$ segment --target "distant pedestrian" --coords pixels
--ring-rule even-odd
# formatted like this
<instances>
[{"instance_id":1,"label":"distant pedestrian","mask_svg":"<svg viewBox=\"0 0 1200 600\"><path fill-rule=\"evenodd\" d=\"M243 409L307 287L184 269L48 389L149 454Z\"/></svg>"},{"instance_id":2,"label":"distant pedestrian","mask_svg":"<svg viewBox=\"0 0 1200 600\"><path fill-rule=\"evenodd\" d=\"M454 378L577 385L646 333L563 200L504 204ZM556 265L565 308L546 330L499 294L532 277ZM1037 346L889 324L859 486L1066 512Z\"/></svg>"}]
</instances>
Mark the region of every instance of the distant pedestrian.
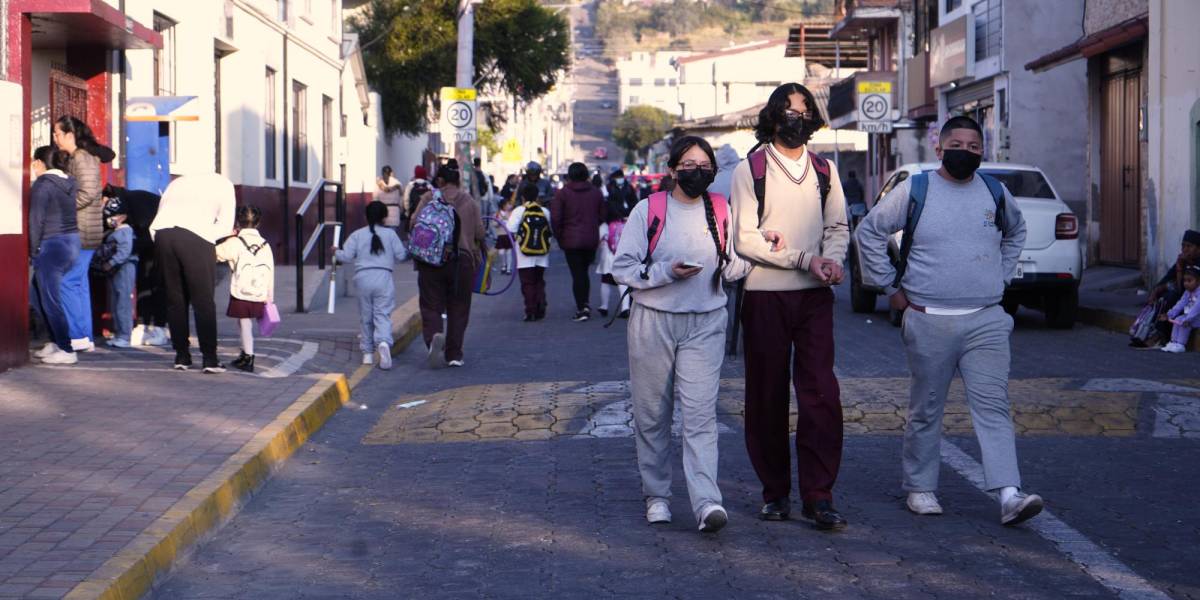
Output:
<instances>
[{"instance_id":1,"label":"distant pedestrian","mask_svg":"<svg viewBox=\"0 0 1200 600\"><path fill-rule=\"evenodd\" d=\"M400 226L404 209L403 191L405 186L395 177L391 166L386 165L381 168L381 176L376 180L377 191L374 199L383 203L387 208L388 214L384 222L384 226L395 228Z\"/></svg>"},{"instance_id":2,"label":"distant pedestrian","mask_svg":"<svg viewBox=\"0 0 1200 600\"><path fill-rule=\"evenodd\" d=\"M592 185L601 191L606 201L607 201L609 194L608 187L604 183L603 177L598 173L594 173L591 179Z\"/></svg>"},{"instance_id":3,"label":"distant pedestrian","mask_svg":"<svg viewBox=\"0 0 1200 600\"><path fill-rule=\"evenodd\" d=\"M614 207L619 208L622 213L628 215L640 200L637 190L630 183L622 170L618 168L611 173L607 188L608 192L607 197Z\"/></svg>"},{"instance_id":4,"label":"distant pedestrian","mask_svg":"<svg viewBox=\"0 0 1200 600\"><path fill-rule=\"evenodd\" d=\"M742 158L730 144L725 144L719 148L715 152L717 160L718 171L713 183L709 188L709 192L722 194L727 197L731 197L732 191L732 179L734 170Z\"/></svg>"},{"instance_id":5,"label":"distant pedestrian","mask_svg":"<svg viewBox=\"0 0 1200 600\"><path fill-rule=\"evenodd\" d=\"M538 203L538 190L531 185L522 189L523 203L512 210L506 221L506 226L513 236L518 247L516 253L516 265L521 283L521 289L524 302L524 321L529 322L544 319L547 311L547 302L545 290L545 272L549 265L550 240L552 228L551 211Z\"/></svg>"},{"instance_id":6,"label":"distant pedestrian","mask_svg":"<svg viewBox=\"0 0 1200 600\"><path fill-rule=\"evenodd\" d=\"M188 310L189 304L194 313L199 345L203 358L203 373L223 373L226 369L217 356L217 330L214 294L216 257L215 242L234 231L235 195L231 181L218 173L183 175L172 181L164 192L158 213L150 228L162 266L167 302L168 321L175 355L174 369L187 371L192 365L189 343L190 331Z\"/></svg>"},{"instance_id":7,"label":"distant pedestrian","mask_svg":"<svg viewBox=\"0 0 1200 600\"><path fill-rule=\"evenodd\" d=\"M798 83L788 83L775 88L758 117L755 134L761 146L734 170L732 196L736 251L755 266L745 280L741 319L744 334L745 390L745 439L751 462L764 487L760 518L773 521L790 519L791 455L789 448L789 382L795 391L798 412L795 437L799 491L803 503L802 515L821 530L844 529L848 520L833 506L832 491L841 466L843 425L839 385L834 371L833 286L840 282L848 239L845 206L835 166L807 150L808 140L823 124L813 93ZM789 250L776 253L759 232L764 228L780 230L788 242Z\"/></svg>"},{"instance_id":8,"label":"distant pedestrian","mask_svg":"<svg viewBox=\"0 0 1200 600\"><path fill-rule=\"evenodd\" d=\"M404 186L403 197L405 204L402 217L403 223L400 233L402 239L407 239L407 233L412 229L412 221L415 217L416 208L423 196L432 190L432 184L427 178L427 169L422 165L416 165L413 170L413 178Z\"/></svg>"},{"instance_id":9,"label":"distant pedestrian","mask_svg":"<svg viewBox=\"0 0 1200 600\"><path fill-rule=\"evenodd\" d=\"M106 201L103 212L107 232L101 246L94 252L91 269L108 280L108 305L113 327L113 336L107 344L117 348L130 348L133 323L133 297L137 273L138 255L134 252L135 232L126 222L127 214L119 197Z\"/></svg>"},{"instance_id":10,"label":"distant pedestrian","mask_svg":"<svg viewBox=\"0 0 1200 600\"><path fill-rule=\"evenodd\" d=\"M464 367L463 343L469 320L472 297L471 286L484 252L485 231L478 204L467 191L461 189L461 174L457 162L452 159L439 169L435 181L436 189L424 195L417 207L411 226L409 251L413 255L418 275L419 302L422 321L423 337L427 347L429 366L436 368L443 366ZM444 334L442 314L447 315Z\"/></svg>"},{"instance_id":11,"label":"distant pedestrian","mask_svg":"<svg viewBox=\"0 0 1200 600\"><path fill-rule=\"evenodd\" d=\"M238 358L230 364L236 368L246 372L254 372L255 366L254 323L263 318L266 305L274 302L275 279L274 274L275 265L271 246L258 231L261 220L261 210L255 206L243 204L236 212L236 234L221 241L215 248L217 260L227 263L231 269L230 294L226 316L237 320L240 334L241 350Z\"/></svg>"},{"instance_id":12,"label":"distant pedestrian","mask_svg":"<svg viewBox=\"0 0 1200 600\"><path fill-rule=\"evenodd\" d=\"M100 144L88 126L77 118L64 115L55 121L53 128L54 145L71 156L66 170L76 181L77 188L75 201L81 248L78 257L63 281L63 299L69 322L73 348L78 351L91 351L94 347L90 284L88 276L92 256L104 238L101 163L112 161L113 151Z\"/></svg>"},{"instance_id":13,"label":"distant pedestrian","mask_svg":"<svg viewBox=\"0 0 1200 600\"><path fill-rule=\"evenodd\" d=\"M394 265L405 260L407 255L406 248L395 231L382 226L388 209L379 202L371 202L364 208L368 226L357 230L350 235L340 249L335 246L337 260L341 262L353 262L355 267L354 281L359 303L361 329L360 346L362 353L362 365L372 365L378 351L378 367L383 370L389 370L392 365L391 348L394 343L392 332L391 314L395 308Z\"/></svg>"},{"instance_id":14,"label":"distant pedestrian","mask_svg":"<svg viewBox=\"0 0 1200 600\"><path fill-rule=\"evenodd\" d=\"M511 238L505 235L498 235L495 241L495 248L501 261L501 273L505 275L510 274L514 264L514 257ZM509 219L515 208L515 206L510 198L501 195L497 211L497 219L507 225Z\"/></svg>"},{"instance_id":15,"label":"distant pedestrian","mask_svg":"<svg viewBox=\"0 0 1200 600\"><path fill-rule=\"evenodd\" d=\"M568 169L568 183L563 189L558 191L551 202L551 211L555 216L553 233L564 253L572 279L572 287L576 308L573 320L579 322L591 319L589 266L595 261L599 240L598 231L600 223L604 221L606 210L602 194L588 182L588 169L583 163L572 163Z\"/></svg>"},{"instance_id":16,"label":"distant pedestrian","mask_svg":"<svg viewBox=\"0 0 1200 600\"><path fill-rule=\"evenodd\" d=\"M672 432L675 398L679 397L682 419L683 464L692 510L701 532L717 532L729 521L718 485L718 428L716 406L726 329L724 280L735 280L746 275L752 266L735 255L729 236L731 215L726 198L706 192L715 174L715 157L706 140L688 135L674 141L667 164L681 184L671 193L657 193L633 209L617 249L613 267L615 281L633 288L634 302L627 333L636 448L648 523L670 522Z\"/></svg>"},{"instance_id":17,"label":"distant pedestrian","mask_svg":"<svg viewBox=\"0 0 1200 600\"><path fill-rule=\"evenodd\" d=\"M166 303L161 266L156 255L154 242L151 237L149 229L157 213L161 199L159 195L145 190L136 190L106 185L102 194L106 201L118 198L126 214L126 222L134 231L134 251L137 255L136 288L137 292L136 313L141 324L135 327L132 336L132 341L140 340L140 345L155 346L167 346L170 342L167 331Z\"/></svg>"},{"instance_id":18,"label":"distant pedestrian","mask_svg":"<svg viewBox=\"0 0 1200 600\"><path fill-rule=\"evenodd\" d=\"M619 195L610 197L606 204L606 216L599 228L600 241L596 272L600 277L600 300L598 311L603 318L608 316L609 300L615 295L617 302L616 310L620 318L628 318L632 297L626 294L628 287L617 283L613 274L613 264L618 246L630 211L626 211L625 204Z\"/></svg>"},{"instance_id":19,"label":"distant pedestrian","mask_svg":"<svg viewBox=\"0 0 1200 600\"><path fill-rule=\"evenodd\" d=\"M72 347L62 290L62 282L80 252L80 243L77 225L75 180L65 172L70 157L66 152L49 146L42 146L35 150L29 169L35 179L30 189L29 224L29 248L33 269L34 305L42 321L48 329L50 341L34 356L49 364L74 364L79 360Z\"/></svg>"},{"instance_id":20,"label":"distant pedestrian","mask_svg":"<svg viewBox=\"0 0 1200 600\"><path fill-rule=\"evenodd\" d=\"M543 169L541 164L535 161L530 161L526 166L524 175L521 179L518 186L514 191L514 198L519 202L524 196L520 192L520 188L527 186L535 186L539 192L539 202L545 204L556 193L549 179L543 177Z\"/></svg>"},{"instance_id":21,"label":"distant pedestrian","mask_svg":"<svg viewBox=\"0 0 1200 600\"><path fill-rule=\"evenodd\" d=\"M999 181L976 172L982 159L983 135L979 124L967 116L951 117L942 128L936 150L942 166L934 173L917 173L894 188L870 211L855 230L865 282L886 289L893 309L903 312L902 335L912 373L909 410L902 461L908 510L921 515L942 514L936 493L941 465L943 413L948 389L956 372L962 375L974 429L980 445L986 489L999 495L1002 525L1015 525L1040 513L1044 502L1038 495L1022 493L1008 390L1013 319L999 305L1007 283L1013 278L1026 236L1026 226L1019 206ZM909 238L903 241L899 267L894 266L888 252L889 239L902 229Z\"/></svg>"},{"instance_id":22,"label":"distant pedestrian","mask_svg":"<svg viewBox=\"0 0 1200 600\"><path fill-rule=\"evenodd\" d=\"M866 212L863 187L854 170L849 170L847 179L842 183L844 195L851 212L858 214L865 214Z\"/></svg>"},{"instance_id":23,"label":"distant pedestrian","mask_svg":"<svg viewBox=\"0 0 1200 600\"><path fill-rule=\"evenodd\" d=\"M1193 329L1200 327L1200 271L1200 267L1192 265L1183 270L1182 283L1184 291L1180 299L1161 319L1172 326L1172 334L1169 342L1161 350L1172 353L1180 353L1185 352Z\"/></svg>"},{"instance_id":24,"label":"distant pedestrian","mask_svg":"<svg viewBox=\"0 0 1200 600\"><path fill-rule=\"evenodd\" d=\"M659 180L658 191L662 192L669 193L675 188L675 180L670 174L665 175Z\"/></svg>"}]
</instances>

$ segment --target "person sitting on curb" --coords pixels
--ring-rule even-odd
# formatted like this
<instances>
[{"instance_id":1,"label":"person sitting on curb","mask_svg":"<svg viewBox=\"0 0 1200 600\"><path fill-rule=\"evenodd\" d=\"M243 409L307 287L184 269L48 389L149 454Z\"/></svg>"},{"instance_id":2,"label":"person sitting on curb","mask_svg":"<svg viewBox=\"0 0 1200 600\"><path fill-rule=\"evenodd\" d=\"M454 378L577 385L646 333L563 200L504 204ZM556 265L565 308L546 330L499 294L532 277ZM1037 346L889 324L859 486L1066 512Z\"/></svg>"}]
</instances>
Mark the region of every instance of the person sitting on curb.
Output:
<instances>
[{"instance_id":1,"label":"person sitting on curb","mask_svg":"<svg viewBox=\"0 0 1200 600\"><path fill-rule=\"evenodd\" d=\"M866 282L887 289L892 308L903 312L902 335L912 373L909 412L903 447L903 483L909 511L922 515L942 514L936 495L940 470L943 415L948 390L956 371L962 376L973 423L981 449L986 489L999 493L1002 525L1015 525L1040 513L1044 502L1038 495L1022 493L1008 392L1012 319L999 304L1007 283L1013 277L1026 235L1026 226L1019 206L999 182L976 172L982 160L983 140L981 127L970 117L950 118L942 128L936 152L943 164L936 172L916 174L896 187L864 218L855 233ZM896 267L888 256L888 239L902 229L909 238L902 244L911 249Z\"/></svg>"}]
</instances>

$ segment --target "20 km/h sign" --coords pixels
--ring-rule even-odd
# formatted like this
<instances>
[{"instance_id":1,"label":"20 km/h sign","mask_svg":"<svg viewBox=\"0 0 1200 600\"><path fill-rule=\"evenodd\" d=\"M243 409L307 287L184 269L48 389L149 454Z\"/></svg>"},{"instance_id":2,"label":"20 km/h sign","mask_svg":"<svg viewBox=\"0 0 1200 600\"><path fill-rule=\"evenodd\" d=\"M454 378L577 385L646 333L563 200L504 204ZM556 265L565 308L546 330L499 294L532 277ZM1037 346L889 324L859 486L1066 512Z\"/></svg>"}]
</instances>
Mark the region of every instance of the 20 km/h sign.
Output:
<instances>
[{"instance_id":1,"label":"20 km/h sign","mask_svg":"<svg viewBox=\"0 0 1200 600\"><path fill-rule=\"evenodd\" d=\"M441 92L441 108L440 131L445 142L473 142L477 139L476 116L476 90L469 88L442 87Z\"/></svg>"},{"instance_id":2,"label":"20 km/h sign","mask_svg":"<svg viewBox=\"0 0 1200 600\"><path fill-rule=\"evenodd\" d=\"M894 129L891 117L892 107L892 82L876 81L862 81L857 83L858 115L857 122L858 130L873 133L890 133Z\"/></svg>"}]
</instances>

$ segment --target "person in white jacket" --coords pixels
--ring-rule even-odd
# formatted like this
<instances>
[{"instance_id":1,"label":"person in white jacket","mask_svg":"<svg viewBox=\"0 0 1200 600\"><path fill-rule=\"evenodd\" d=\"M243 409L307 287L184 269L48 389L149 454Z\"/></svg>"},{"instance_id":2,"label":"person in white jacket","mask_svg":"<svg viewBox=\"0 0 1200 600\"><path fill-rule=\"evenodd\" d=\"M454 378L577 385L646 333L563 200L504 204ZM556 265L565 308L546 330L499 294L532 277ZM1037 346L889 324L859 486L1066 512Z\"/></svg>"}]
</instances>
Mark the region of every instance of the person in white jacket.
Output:
<instances>
[{"instance_id":1,"label":"person in white jacket","mask_svg":"<svg viewBox=\"0 0 1200 600\"><path fill-rule=\"evenodd\" d=\"M262 318L267 304L274 301L274 261L271 247L257 230L261 217L261 211L256 206L244 205L237 209L236 216L237 233L219 242L215 247L217 260L229 264L231 270L230 295L227 316L238 320L242 347L240 356L230 364L241 371L254 372L255 360L253 325L255 321Z\"/></svg>"}]
</instances>

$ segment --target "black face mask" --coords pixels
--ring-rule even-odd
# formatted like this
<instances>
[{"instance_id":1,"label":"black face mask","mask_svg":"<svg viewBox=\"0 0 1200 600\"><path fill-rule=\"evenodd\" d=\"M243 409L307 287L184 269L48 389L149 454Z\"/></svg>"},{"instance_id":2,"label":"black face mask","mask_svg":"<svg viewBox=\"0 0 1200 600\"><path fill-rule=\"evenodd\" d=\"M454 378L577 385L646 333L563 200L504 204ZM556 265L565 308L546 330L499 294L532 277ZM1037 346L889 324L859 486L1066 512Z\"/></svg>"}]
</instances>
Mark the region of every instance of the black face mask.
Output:
<instances>
[{"instance_id":1,"label":"black face mask","mask_svg":"<svg viewBox=\"0 0 1200 600\"><path fill-rule=\"evenodd\" d=\"M982 155L963 149L943 149L942 164L950 175L956 179L961 180L965 180L970 178L980 166L982 159Z\"/></svg>"},{"instance_id":2,"label":"black face mask","mask_svg":"<svg viewBox=\"0 0 1200 600\"><path fill-rule=\"evenodd\" d=\"M808 143L813 133L810 122L804 119L787 120L786 122L778 127L775 139L781 143L784 147L791 149L798 148Z\"/></svg>"},{"instance_id":3,"label":"black face mask","mask_svg":"<svg viewBox=\"0 0 1200 600\"><path fill-rule=\"evenodd\" d=\"M688 197L693 198L700 197L713 181L715 177L715 173L711 170L696 168L694 169L682 170L676 171L676 180L679 187Z\"/></svg>"}]
</instances>

